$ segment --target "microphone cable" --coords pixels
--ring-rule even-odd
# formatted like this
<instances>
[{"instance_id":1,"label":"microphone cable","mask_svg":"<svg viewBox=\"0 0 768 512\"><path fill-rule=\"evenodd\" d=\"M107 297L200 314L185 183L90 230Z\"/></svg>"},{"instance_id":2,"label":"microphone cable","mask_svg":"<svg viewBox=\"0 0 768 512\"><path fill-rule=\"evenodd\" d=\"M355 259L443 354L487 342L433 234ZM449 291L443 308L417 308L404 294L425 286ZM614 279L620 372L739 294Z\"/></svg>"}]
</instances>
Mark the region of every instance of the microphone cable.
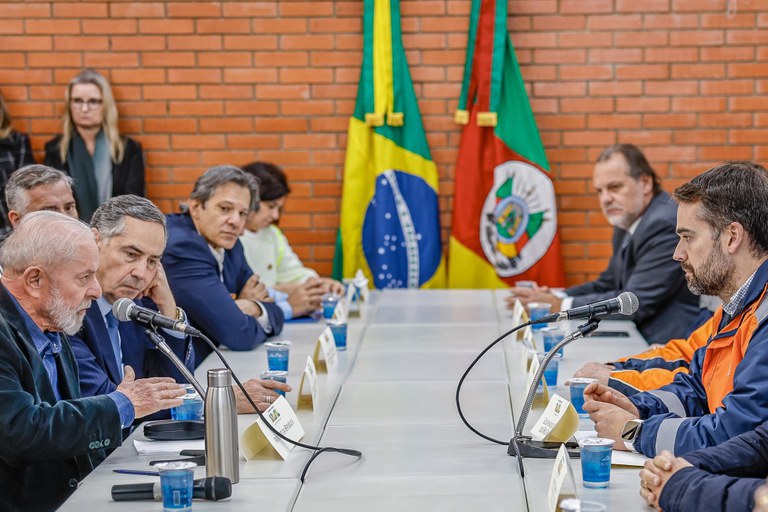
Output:
<instances>
[{"instance_id":1,"label":"microphone cable","mask_svg":"<svg viewBox=\"0 0 768 512\"><path fill-rule=\"evenodd\" d=\"M200 333L199 337L205 341L210 346L227 369L231 372L233 379L243 394L259 417L268 428L271 431L280 438L289 443L295 446L307 449L314 452L304 467L299 480L303 483L310 466L319 455L324 452L333 452L355 457L362 458L362 452L354 449L330 447L323 447L307 444L292 440L277 430L264 416L246 390L243 385L230 366L217 346L204 334Z\"/></svg>"},{"instance_id":2,"label":"microphone cable","mask_svg":"<svg viewBox=\"0 0 768 512\"><path fill-rule=\"evenodd\" d=\"M473 360L460 379L456 391L455 400L458 413L463 423L474 433L482 438L497 444L508 446L510 441L501 441L484 434L472 426L466 418L462 410L460 400L460 394L463 383L470 372L483 356L498 343L511 334L527 326L532 325L532 321L528 321L508 331L497 338L492 342Z\"/></svg>"}]
</instances>

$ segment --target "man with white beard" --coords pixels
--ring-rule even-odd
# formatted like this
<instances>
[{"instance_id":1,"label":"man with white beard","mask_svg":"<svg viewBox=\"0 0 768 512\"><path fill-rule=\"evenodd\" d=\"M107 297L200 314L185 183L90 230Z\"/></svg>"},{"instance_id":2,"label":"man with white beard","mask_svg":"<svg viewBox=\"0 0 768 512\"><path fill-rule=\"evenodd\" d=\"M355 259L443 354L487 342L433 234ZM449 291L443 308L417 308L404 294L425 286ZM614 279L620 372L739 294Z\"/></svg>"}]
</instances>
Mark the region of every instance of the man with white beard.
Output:
<instances>
[{"instance_id":1,"label":"man with white beard","mask_svg":"<svg viewBox=\"0 0 768 512\"><path fill-rule=\"evenodd\" d=\"M169 378L154 378L134 381L133 371L126 366L125 377L115 391L107 395L81 398L75 361L67 335L76 333L80 328L86 311L101 292L96 276L98 265L98 251L93 234L87 226L62 214L51 212L37 212L26 215L0 248L0 265L3 269L0 285L0 477L5 491L0 494L0 510L46 511L57 508L92 468L104 450L122 443L121 429L132 423L133 419L181 404L184 389Z\"/></svg>"}]
</instances>

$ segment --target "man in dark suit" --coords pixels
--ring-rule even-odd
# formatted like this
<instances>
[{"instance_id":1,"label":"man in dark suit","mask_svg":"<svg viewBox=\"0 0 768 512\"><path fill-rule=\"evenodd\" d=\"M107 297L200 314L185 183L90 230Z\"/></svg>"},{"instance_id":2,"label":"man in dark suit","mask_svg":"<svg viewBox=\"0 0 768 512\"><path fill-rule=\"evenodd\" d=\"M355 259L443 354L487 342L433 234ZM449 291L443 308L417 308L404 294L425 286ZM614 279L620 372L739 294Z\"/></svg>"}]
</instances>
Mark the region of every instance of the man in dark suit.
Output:
<instances>
[{"instance_id":1,"label":"man in dark suit","mask_svg":"<svg viewBox=\"0 0 768 512\"><path fill-rule=\"evenodd\" d=\"M613 254L606 269L596 280L566 289L565 296L559 296L544 288L513 288L507 304L511 306L516 298L524 302L549 302L555 310L565 309L615 297L623 291L631 291L637 295L640 307L632 318L645 338L650 342L664 343L673 338L683 338L698 313L698 299L687 287L684 274L679 264L671 258L679 239L675 231L677 206L668 194L661 189L657 176L640 150L632 144L618 144L608 148L599 156L594 170L593 183L606 219L614 227L613 240Z\"/></svg>"},{"instance_id":2,"label":"man in dark suit","mask_svg":"<svg viewBox=\"0 0 768 512\"><path fill-rule=\"evenodd\" d=\"M243 231L248 213L258 208L258 185L252 176L233 166L217 166L208 170L196 181L186 209L183 213L168 216L169 239L162 260L172 291L178 302L188 312L192 323L216 343L234 350L251 350L271 335L280 334L285 317L279 307L269 301L266 289L248 266L238 237ZM211 352L207 345L195 341L196 365Z\"/></svg>"},{"instance_id":3,"label":"man in dark suit","mask_svg":"<svg viewBox=\"0 0 768 512\"><path fill-rule=\"evenodd\" d=\"M136 299L141 306L153 308L166 317L185 320L185 313L177 308L160 263L166 240L165 215L149 200L133 195L126 195L113 198L102 204L94 213L91 224L99 250L99 265L97 277L103 293L91 306L86 313L82 328L70 341L78 362L81 390L85 397L112 392L122 379L124 365L131 365L137 378L151 376L168 376L181 383L187 382L174 364L152 344L141 325L131 322L117 322L111 312L113 303L121 298ZM194 358L191 340L178 333L162 330L161 334L177 356L190 370L194 371Z\"/></svg>"},{"instance_id":4,"label":"man in dark suit","mask_svg":"<svg viewBox=\"0 0 768 512\"><path fill-rule=\"evenodd\" d=\"M142 306L157 310L164 316L186 321L186 314L177 306L160 261L166 242L166 219L160 210L148 200L134 195L125 195L109 199L94 212L91 223L99 251L98 281L102 289L102 294L87 311L82 329L70 339L79 367L81 391L84 397L113 392L121 380L124 365L131 365L137 378L156 376L173 377L178 383L186 383L186 379L173 363L153 345L141 325L133 322L122 322L117 324L111 312L113 304L119 299L135 300ZM174 352L190 371L194 371L194 351L191 339L173 331L161 330L161 334ZM288 386L279 382L251 380L245 383L246 388L260 407L266 408L278 395L271 388L290 390ZM244 412L252 412L241 393L236 390L239 408Z\"/></svg>"},{"instance_id":5,"label":"man in dark suit","mask_svg":"<svg viewBox=\"0 0 768 512\"><path fill-rule=\"evenodd\" d=\"M102 292L96 279L98 252L91 230L78 221L54 212L28 213L0 248L0 264L3 269L0 290L0 480L4 489L0 496L0 511L47 511L56 509L93 467L103 450L121 444L121 429L133 421L134 416L142 416L180 404L184 389L166 377L134 381L132 368L126 368L125 377L111 394L81 399L75 360L66 334L76 333L89 306Z\"/></svg>"},{"instance_id":6,"label":"man in dark suit","mask_svg":"<svg viewBox=\"0 0 768 512\"><path fill-rule=\"evenodd\" d=\"M55 211L71 217L77 219L78 214L73 193L73 181L71 177L60 171L48 166L37 164L33 164L24 167L12 174L6 185L5 196L8 207L8 219L13 229L26 213L43 210L48 211Z\"/></svg>"}]
</instances>

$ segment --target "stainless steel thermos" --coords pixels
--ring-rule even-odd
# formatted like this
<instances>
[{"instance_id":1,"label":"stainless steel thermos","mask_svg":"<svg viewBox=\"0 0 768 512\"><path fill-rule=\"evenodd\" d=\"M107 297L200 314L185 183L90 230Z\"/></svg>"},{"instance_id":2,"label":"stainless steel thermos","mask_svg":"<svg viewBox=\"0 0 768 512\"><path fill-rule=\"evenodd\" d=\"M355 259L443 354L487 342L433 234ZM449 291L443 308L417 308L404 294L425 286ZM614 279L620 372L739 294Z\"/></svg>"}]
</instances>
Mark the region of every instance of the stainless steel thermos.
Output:
<instances>
[{"instance_id":1,"label":"stainless steel thermos","mask_svg":"<svg viewBox=\"0 0 768 512\"><path fill-rule=\"evenodd\" d=\"M229 478L233 485L239 481L239 453L237 419L237 408L232 385L232 376L229 369L213 369L208 371L208 387L205 397L205 444L207 477L220 476Z\"/></svg>"}]
</instances>

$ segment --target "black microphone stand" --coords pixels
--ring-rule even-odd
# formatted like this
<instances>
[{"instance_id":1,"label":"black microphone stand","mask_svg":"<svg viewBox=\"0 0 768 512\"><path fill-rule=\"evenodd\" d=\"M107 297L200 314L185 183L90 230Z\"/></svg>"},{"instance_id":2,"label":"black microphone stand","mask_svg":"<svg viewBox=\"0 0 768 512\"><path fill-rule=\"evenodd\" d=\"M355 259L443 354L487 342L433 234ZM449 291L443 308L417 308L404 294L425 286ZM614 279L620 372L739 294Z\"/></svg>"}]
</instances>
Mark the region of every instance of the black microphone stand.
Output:
<instances>
[{"instance_id":1,"label":"black microphone stand","mask_svg":"<svg viewBox=\"0 0 768 512\"><path fill-rule=\"evenodd\" d=\"M145 332L152 342L165 356L169 358L186 379L195 389L202 399L205 397L206 391L196 379L194 376L173 351L162 336L155 331L156 327L151 328L145 328Z\"/></svg>"},{"instance_id":2,"label":"black microphone stand","mask_svg":"<svg viewBox=\"0 0 768 512\"><path fill-rule=\"evenodd\" d=\"M592 317L573 332L560 341L547 352L536 373L529 389L527 397L520 414L513 437L509 443L507 453L517 458L521 476L525 478L522 458L555 458L561 443L535 441L529 436L524 436L523 431L540 382L547 366L556 353L566 345L577 339L582 338L596 330L600 322L598 318ZM566 448L571 457L579 457L578 445L574 443L566 443Z\"/></svg>"}]
</instances>

